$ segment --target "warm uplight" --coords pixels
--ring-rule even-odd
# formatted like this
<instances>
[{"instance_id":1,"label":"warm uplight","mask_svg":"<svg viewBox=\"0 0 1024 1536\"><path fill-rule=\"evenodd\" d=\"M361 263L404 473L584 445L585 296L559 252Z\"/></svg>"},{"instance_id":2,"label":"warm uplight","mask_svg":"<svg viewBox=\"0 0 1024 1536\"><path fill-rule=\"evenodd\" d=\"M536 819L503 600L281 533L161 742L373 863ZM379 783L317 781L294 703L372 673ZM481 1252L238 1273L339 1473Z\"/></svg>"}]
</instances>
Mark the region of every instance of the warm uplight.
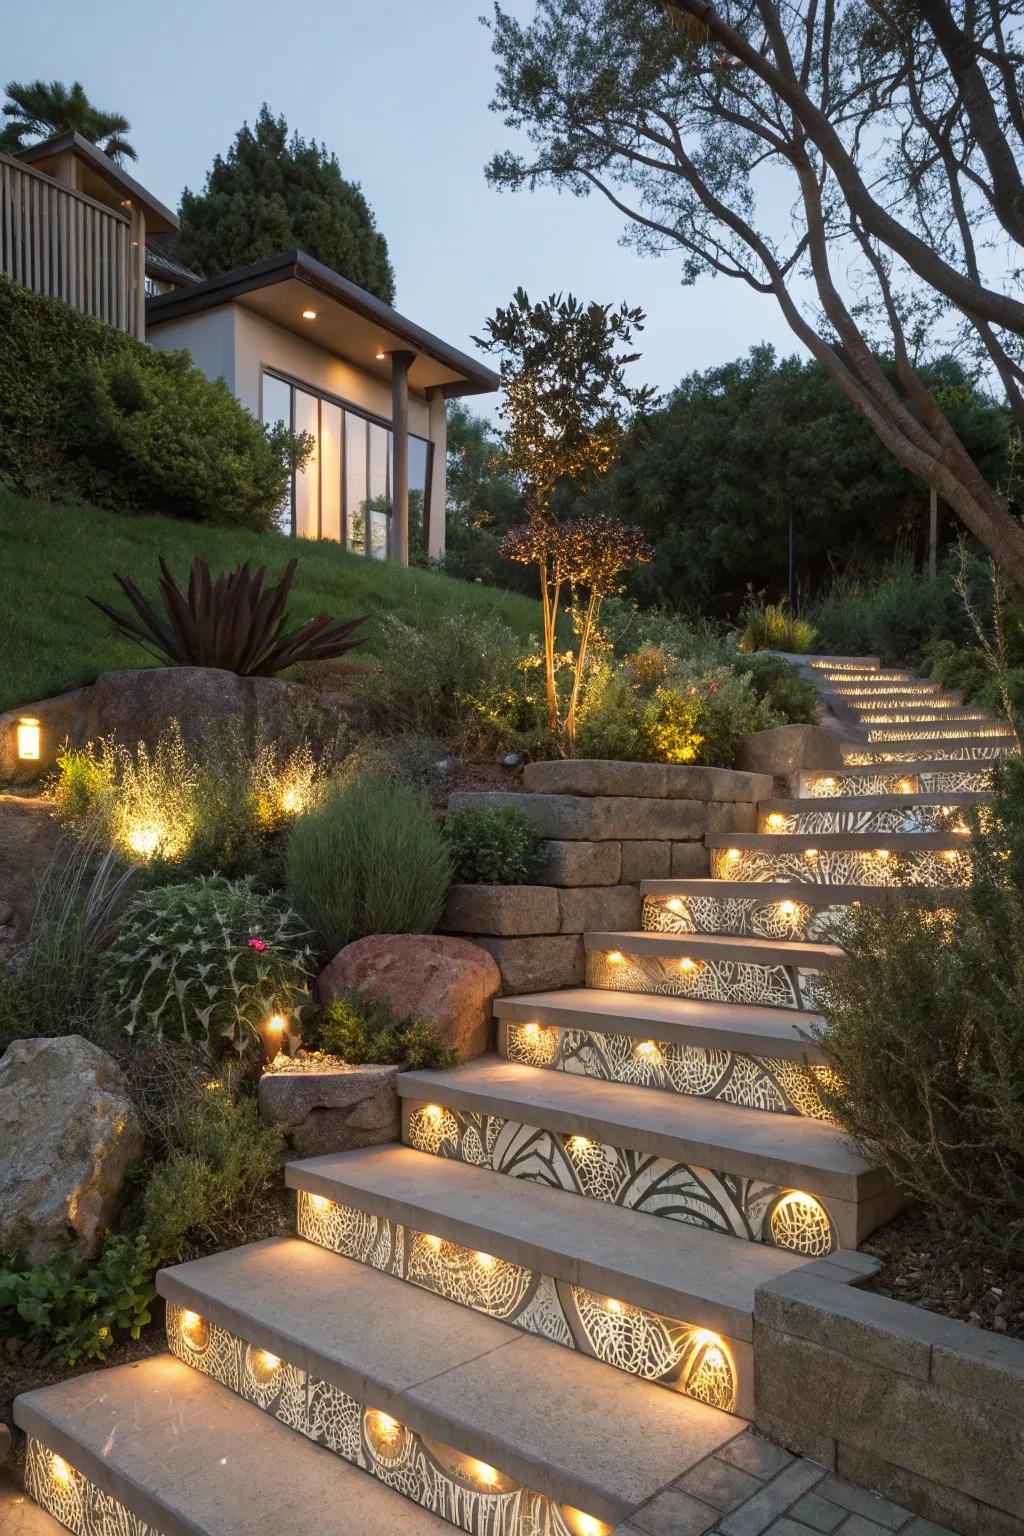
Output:
<instances>
[{"instance_id":1,"label":"warm uplight","mask_svg":"<svg viewBox=\"0 0 1024 1536\"><path fill-rule=\"evenodd\" d=\"M794 915L796 910L795 902L787 900L780 903L780 910L781 914L788 917Z\"/></svg>"},{"instance_id":2,"label":"warm uplight","mask_svg":"<svg viewBox=\"0 0 1024 1536\"><path fill-rule=\"evenodd\" d=\"M914 792L914 788L913 781L907 779L899 780L897 787L897 793L908 794Z\"/></svg>"},{"instance_id":3,"label":"warm uplight","mask_svg":"<svg viewBox=\"0 0 1024 1536\"><path fill-rule=\"evenodd\" d=\"M210 1337L209 1324L197 1313L187 1309L181 1316L181 1337L188 1348L198 1353L203 1351L207 1347Z\"/></svg>"},{"instance_id":4,"label":"warm uplight","mask_svg":"<svg viewBox=\"0 0 1024 1536\"><path fill-rule=\"evenodd\" d=\"M316 310L309 308L302 310L302 318L306 320L314 320L317 318L317 314Z\"/></svg>"},{"instance_id":5,"label":"warm uplight","mask_svg":"<svg viewBox=\"0 0 1024 1536\"><path fill-rule=\"evenodd\" d=\"M499 1475L496 1469L483 1461L475 1460L471 1464L471 1469L474 1479L487 1486L493 1486L499 1481Z\"/></svg>"},{"instance_id":6,"label":"warm uplight","mask_svg":"<svg viewBox=\"0 0 1024 1536\"><path fill-rule=\"evenodd\" d=\"M639 1043L636 1048L637 1055L652 1060L660 1061L661 1057L661 1052L659 1046L652 1040L647 1040Z\"/></svg>"},{"instance_id":7,"label":"warm uplight","mask_svg":"<svg viewBox=\"0 0 1024 1536\"><path fill-rule=\"evenodd\" d=\"M491 1254L481 1251L477 1251L475 1257L477 1264L484 1269L490 1269L494 1266L495 1260Z\"/></svg>"},{"instance_id":8,"label":"warm uplight","mask_svg":"<svg viewBox=\"0 0 1024 1536\"><path fill-rule=\"evenodd\" d=\"M536 1039L539 1034L539 1026L534 1022L529 1022L523 1028L523 1032L526 1037L530 1039Z\"/></svg>"},{"instance_id":9,"label":"warm uplight","mask_svg":"<svg viewBox=\"0 0 1024 1536\"><path fill-rule=\"evenodd\" d=\"M832 777L825 777L820 782L822 788L830 790L836 788L836 780Z\"/></svg>"},{"instance_id":10,"label":"warm uplight","mask_svg":"<svg viewBox=\"0 0 1024 1536\"><path fill-rule=\"evenodd\" d=\"M728 860L733 861L738 860L740 856L740 850L736 848L731 848L727 850L726 856Z\"/></svg>"},{"instance_id":11,"label":"warm uplight","mask_svg":"<svg viewBox=\"0 0 1024 1536\"><path fill-rule=\"evenodd\" d=\"M60 1455L54 1454L50 1456L49 1468L51 1480L61 1487L67 1487L72 1479L72 1468Z\"/></svg>"},{"instance_id":12,"label":"warm uplight","mask_svg":"<svg viewBox=\"0 0 1024 1536\"><path fill-rule=\"evenodd\" d=\"M614 950L607 953L607 959L610 964L617 965L621 964L624 958L622 952L617 950Z\"/></svg>"},{"instance_id":13,"label":"warm uplight","mask_svg":"<svg viewBox=\"0 0 1024 1536\"><path fill-rule=\"evenodd\" d=\"M888 860L890 856L890 850L884 849L875 849L875 856L878 860L883 861Z\"/></svg>"},{"instance_id":14,"label":"warm uplight","mask_svg":"<svg viewBox=\"0 0 1024 1536\"><path fill-rule=\"evenodd\" d=\"M587 1137L580 1135L575 1135L570 1138L569 1145L574 1151L581 1152L585 1151L591 1146L591 1142Z\"/></svg>"},{"instance_id":15,"label":"warm uplight","mask_svg":"<svg viewBox=\"0 0 1024 1536\"><path fill-rule=\"evenodd\" d=\"M376 1433L382 1443L387 1446L394 1446L400 1437L401 1427L398 1421L389 1414L377 1411L373 1415L373 1422Z\"/></svg>"},{"instance_id":16,"label":"warm uplight","mask_svg":"<svg viewBox=\"0 0 1024 1536\"><path fill-rule=\"evenodd\" d=\"M20 761L39 761L41 748L41 730L39 718L26 716L18 719L16 731L17 754Z\"/></svg>"},{"instance_id":17,"label":"warm uplight","mask_svg":"<svg viewBox=\"0 0 1024 1536\"><path fill-rule=\"evenodd\" d=\"M129 847L133 853L144 859L149 859L155 854L162 840L162 832L160 828L152 824L138 824L130 827L127 834L127 840Z\"/></svg>"},{"instance_id":18,"label":"warm uplight","mask_svg":"<svg viewBox=\"0 0 1024 1536\"><path fill-rule=\"evenodd\" d=\"M267 1372L273 1372L277 1370L281 1363L279 1357L268 1351L262 1351L260 1355L260 1364Z\"/></svg>"},{"instance_id":19,"label":"warm uplight","mask_svg":"<svg viewBox=\"0 0 1024 1536\"><path fill-rule=\"evenodd\" d=\"M429 1119L433 1121L439 1120L442 1115L442 1110L440 1106L435 1104L426 1105L423 1111L424 1115Z\"/></svg>"},{"instance_id":20,"label":"warm uplight","mask_svg":"<svg viewBox=\"0 0 1024 1536\"><path fill-rule=\"evenodd\" d=\"M289 787L282 792L280 800L281 811L289 815L295 815L304 808L302 795L295 787Z\"/></svg>"},{"instance_id":21,"label":"warm uplight","mask_svg":"<svg viewBox=\"0 0 1024 1536\"><path fill-rule=\"evenodd\" d=\"M438 1236L431 1234L424 1234L424 1241L429 1248L434 1251L439 1251L442 1245L442 1241Z\"/></svg>"},{"instance_id":22,"label":"warm uplight","mask_svg":"<svg viewBox=\"0 0 1024 1536\"><path fill-rule=\"evenodd\" d=\"M679 960L679 969L684 972L694 972L697 968L697 964L691 957L685 957Z\"/></svg>"},{"instance_id":23,"label":"warm uplight","mask_svg":"<svg viewBox=\"0 0 1024 1536\"><path fill-rule=\"evenodd\" d=\"M785 825L785 817L780 813L771 813L767 818L767 826L769 830L775 831L782 830Z\"/></svg>"},{"instance_id":24,"label":"warm uplight","mask_svg":"<svg viewBox=\"0 0 1024 1536\"><path fill-rule=\"evenodd\" d=\"M959 854L957 850L950 849L943 852L943 857L948 861L953 862L957 860L959 856Z\"/></svg>"},{"instance_id":25,"label":"warm uplight","mask_svg":"<svg viewBox=\"0 0 1024 1536\"><path fill-rule=\"evenodd\" d=\"M274 1013L266 1020L266 1027L269 1033L273 1035L278 1035L284 1032L286 1028L286 1020L280 1013Z\"/></svg>"},{"instance_id":26,"label":"warm uplight","mask_svg":"<svg viewBox=\"0 0 1024 1536\"><path fill-rule=\"evenodd\" d=\"M671 898L667 904L669 910L675 913L681 913L683 909L683 905L679 898Z\"/></svg>"},{"instance_id":27,"label":"warm uplight","mask_svg":"<svg viewBox=\"0 0 1024 1536\"><path fill-rule=\"evenodd\" d=\"M331 1203L327 1198L320 1195L315 1194L310 1197L310 1202L314 1210L321 1212L326 1211Z\"/></svg>"},{"instance_id":28,"label":"warm uplight","mask_svg":"<svg viewBox=\"0 0 1024 1536\"><path fill-rule=\"evenodd\" d=\"M612 1314L618 1314L622 1312L622 1303L616 1299L612 1298L607 1298L605 1305L607 1311Z\"/></svg>"}]
</instances>

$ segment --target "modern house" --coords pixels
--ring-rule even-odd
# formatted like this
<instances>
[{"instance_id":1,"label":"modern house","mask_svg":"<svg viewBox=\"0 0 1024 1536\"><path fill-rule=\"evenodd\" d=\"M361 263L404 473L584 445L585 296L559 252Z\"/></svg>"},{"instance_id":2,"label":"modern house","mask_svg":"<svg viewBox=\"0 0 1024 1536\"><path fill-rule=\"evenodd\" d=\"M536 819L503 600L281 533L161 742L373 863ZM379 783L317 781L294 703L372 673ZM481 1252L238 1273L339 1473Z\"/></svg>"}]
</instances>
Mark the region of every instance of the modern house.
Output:
<instances>
[{"instance_id":1,"label":"modern house","mask_svg":"<svg viewBox=\"0 0 1024 1536\"><path fill-rule=\"evenodd\" d=\"M353 551L406 563L410 547L441 556L445 546L446 460L446 402L450 397L495 391L499 378L488 369L301 251L287 252L204 281L175 261L164 245L177 229L177 218L99 149L76 133L66 133L23 151L16 159L0 154L0 270L34 291L55 296L161 350L188 350L194 364L212 379L223 378L236 398L268 426L280 421L313 437L312 451L280 513L282 530L304 537L341 540Z\"/></svg>"}]
</instances>

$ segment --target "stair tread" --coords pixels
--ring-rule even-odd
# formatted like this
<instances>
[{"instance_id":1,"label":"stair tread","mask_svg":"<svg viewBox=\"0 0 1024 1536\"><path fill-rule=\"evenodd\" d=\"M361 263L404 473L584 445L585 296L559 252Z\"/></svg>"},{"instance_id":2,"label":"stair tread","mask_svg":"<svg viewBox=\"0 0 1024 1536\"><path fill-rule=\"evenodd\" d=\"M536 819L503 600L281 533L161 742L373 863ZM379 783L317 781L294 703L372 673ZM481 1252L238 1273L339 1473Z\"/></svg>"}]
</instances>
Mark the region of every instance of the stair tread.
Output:
<instances>
[{"instance_id":1,"label":"stair tread","mask_svg":"<svg viewBox=\"0 0 1024 1536\"><path fill-rule=\"evenodd\" d=\"M811 885L788 880L758 882L754 881L734 881L718 878L682 878L641 881L641 894L655 897L688 896L712 897L719 900L754 899L765 906L786 900L817 906L848 905L855 901L872 901L880 903L892 899L897 888L859 885ZM927 892L930 888L915 885L914 893ZM819 846L820 838L814 837L814 845ZM879 846L874 838L871 845Z\"/></svg>"},{"instance_id":2,"label":"stair tread","mask_svg":"<svg viewBox=\"0 0 1024 1536\"><path fill-rule=\"evenodd\" d=\"M834 797L842 802L841 806L830 806L828 797L781 798L759 802L758 809L761 814L783 813L800 814L822 808L821 799L825 798L825 809L864 810L909 810L919 806L963 807L991 804L994 799L994 791L967 791L949 792L935 791L870 795L846 795Z\"/></svg>"},{"instance_id":3,"label":"stair tread","mask_svg":"<svg viewBox=\"0 0 1024 1536\"><path fill-rule=\"evenodd\" d=\"M651 931L587 931L583 936L586 949L602 950L618 949L626 953L666 954L670 957L702 954L709 958L740 958L754 964L836 964L844 958L844 950L838 945L827 942L775 939L744 935L724 935L700 933L681 935Z\"/></svg>"},{"instance_id":4,"label":"stair tread","mask_svg":"<svg viewBox=\"0 0 1024 1536\"><path fill-rule=\"evenodd\" d=\"M824 1051L808 1034L809 1025L818 1022L819 1015L804 1012L795 1017L783 1010L749 1004L657 996L617 990L581 987L497 999L493 1005L496 1018L513 1022L528 1022L649 1038L654 1032L659 1040L701 1046L706 1042L738 1052L817 1062L826 1060Z\"/></svg>"},{"instance_id":5,"label":"stair tread","mask_svg":"<svg viewBox=\"0 0 1024 1536\"><path fill-rule=\"evenodd\" d=\"M410 1536L451 1536L451 1526L312 1442L168 1354L86 1375L26 1394L15 1401L16 1422L165 1536L279 1536L283 1529L296 1536Z\"/></svg>"},{"instance_id":6,"label":"stair tread","mask_svg":"<svg viewBox=\"0 0 1024 1536\"><path fill-rule=\"evenodd\" d=\"M293 1162L285 1168L288 1185L395 1220L418 1231L424 1231L638 1306L750 1341L755 1288L811 1260L765 1244L734 1244L732 1238L681 1223L650 1221L646 1215L450 1160L437 1158L405 1146L388 1145Z\"/></svg>"},{"instance_id":7,"label":"stair tread","mask_svg":"<svg viewBox=\"0 0 1024 1536\"><path fill-rule=\"evenodd\" d=\"M921 758L901 763L868 765L855 765L845 764L838 768L799 770L800 782L834 780L839 784L844 776L859 776L869 769L891 772L894 776L911 778L922 773L944 773L965 771L992 772L992 763L986 760L966 761ZM833 796L809 796L803 797L810 801L837 798Z\"/></svg>"},{"instance_id":8,"label":"stair tread","mask_svg":"<svg viewBox=\"0 0 1024 1536\"><path fill-rule=\"evenodd\" d=\"M186 1263L160 1273L158 1288L168 1298L318 1376L417 1431L487 1463L532 1488L613 1523L623 1520L657 1491L740 1432L742 1420L603 1364L300 1239L278 1238Z\"/></svg>"},{"instance_id":9,"label":"stair tread","mask_svg":"<svg viewBox=\"0 0 1024 1536\"><path fill-rule=\"evenodd\" d=\"M914 832L896 833L880 832L841 832L817 833L793 832L705 834L705 845L710 848L732 848L783 852L806 847L869 852L880 849L894 851L914 851L922 849L943 849L963 847L967 840L963 834L940 832Z\"/></svg>"},{"instance_id":10,"label":"stair tread","mask_svg":"<svg viewBox=\"0 0 1024 1536\"><path fill-rule=\"evenodd\" d=\"M815 1181L814 1193L851 1199L887 1186L884 1172L868 1163L834 1126L803 1116L770 1114L706 1098L688 1096L519 1065L488 1054L451 1071L428 1071L400 1073L397 1087L402 1098L441 1104L449 1108L483 1111L566 1135L582 1134L602 1142L722 1172L757 1177L780 1185L804 1187L807 1179Z\"/></svg>"}]
</instances>

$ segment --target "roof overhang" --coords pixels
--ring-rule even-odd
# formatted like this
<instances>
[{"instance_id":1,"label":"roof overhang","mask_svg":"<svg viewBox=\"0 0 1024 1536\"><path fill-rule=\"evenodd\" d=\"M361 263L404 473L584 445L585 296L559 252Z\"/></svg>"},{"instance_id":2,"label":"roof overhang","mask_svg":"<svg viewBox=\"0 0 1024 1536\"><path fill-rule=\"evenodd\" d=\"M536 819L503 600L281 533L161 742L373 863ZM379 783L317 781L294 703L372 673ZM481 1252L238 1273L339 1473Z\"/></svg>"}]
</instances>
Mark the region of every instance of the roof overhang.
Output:
<instances>
[{"instance_id":1,"label":"roof overhang","mask_svg":"<svg viewBox=\"0 0 1024 1536\"><path fill-rule=\"evenodd\" d=\"M79 190L98 201L109 204L113 192L120 206L128 202L136 204L144 213L148 232L154 234L177 232L179 225L176 215L156 199L131 176L94 144L75 131L69 131L38 143L18 152L17 159L36 170L51 176L57 173L60 161L69 154L80 164Z\"/></svg>"},{"instance_id":2,"label":"roof overhang","mask_svg":"<svg viewBox=\"0 0 1024 1536\"><path fill-rule=\"evenodd\" d=\"M147 331L168 321L236 302L388 382L392 372L388 353L407 350L415 355L409 370L409 387L420 394L438 388L446 397L493 392L500 386L498 374L411 322L382 301L304 253L293 251L248 265L175 292L152 297L146 304ZM303 318L303 310L315 311L315 319Z\"/></svg>"}]
</instances>

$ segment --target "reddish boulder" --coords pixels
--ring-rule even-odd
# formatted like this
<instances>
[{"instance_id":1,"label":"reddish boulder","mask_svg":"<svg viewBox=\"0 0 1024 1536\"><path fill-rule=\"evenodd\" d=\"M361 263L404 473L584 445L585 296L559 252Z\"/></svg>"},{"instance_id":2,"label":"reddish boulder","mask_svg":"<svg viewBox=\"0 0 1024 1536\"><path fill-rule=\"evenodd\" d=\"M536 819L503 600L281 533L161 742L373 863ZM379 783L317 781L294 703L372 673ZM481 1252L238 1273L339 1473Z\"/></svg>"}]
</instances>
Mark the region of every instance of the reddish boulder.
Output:
<instances>
[{"instance_id":1,"label":"reddish boulder","mask_svg":"<svg viewBox=\"0 0 1024 1536\"><path fill-rule=\"evenodd\" d=\"M464 939L431 935L375 935L358 940L342 950L319 976L315 990L322 1007L347 991L357 991L396 1017L412 1014L429 1022L440 1042L453 1047L460 1062L482 1054L489 1046L492 1001L502 984L496 961L478 946Z\"/></svg>"}]
</instances>

